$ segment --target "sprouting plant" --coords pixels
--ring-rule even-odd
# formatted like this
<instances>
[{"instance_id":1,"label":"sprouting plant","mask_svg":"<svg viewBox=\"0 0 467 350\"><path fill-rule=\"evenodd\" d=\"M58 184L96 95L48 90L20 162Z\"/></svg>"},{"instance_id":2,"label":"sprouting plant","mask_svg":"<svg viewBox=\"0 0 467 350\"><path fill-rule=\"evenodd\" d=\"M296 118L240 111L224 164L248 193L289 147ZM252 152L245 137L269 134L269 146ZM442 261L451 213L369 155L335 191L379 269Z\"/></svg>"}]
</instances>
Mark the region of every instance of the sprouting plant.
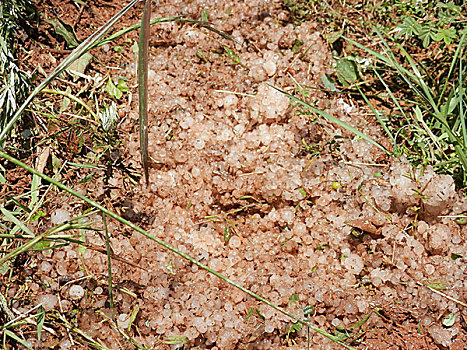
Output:
<instances>
[{"instance_id":1,"label":"sprouting plant","mask_svg":"<svg viewBox=\"0 0 467 350\"><path fill-rule=\"evenodd\" d=\"M452 1L447 3L437 2L432 11L432 15L423 14L423 18L416 15L408 14L402 16L402 23L397 25L398 32L395 38L408 37L414 37L419 39L425 49L433 42L442 42L447 45L459 40L463 33L465 33L467 28L465 14L465 5L457 5Z\"/></svg>"}]
</instances>

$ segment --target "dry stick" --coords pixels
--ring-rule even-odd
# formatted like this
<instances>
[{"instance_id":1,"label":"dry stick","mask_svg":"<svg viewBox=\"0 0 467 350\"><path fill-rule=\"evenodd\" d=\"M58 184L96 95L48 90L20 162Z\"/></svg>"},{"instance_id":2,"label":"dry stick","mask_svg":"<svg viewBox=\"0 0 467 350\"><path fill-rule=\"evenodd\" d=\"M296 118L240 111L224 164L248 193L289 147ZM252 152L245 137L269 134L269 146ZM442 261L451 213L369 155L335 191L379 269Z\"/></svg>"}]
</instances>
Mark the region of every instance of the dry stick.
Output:
<instances>
[{"instance_id":1,"label":"dry stick","mask_svg":"<svg viewBox=\"0 0 467 350\"><path fill-rule=\"evenodd\" d=\"M301 324L308 327L318 333L350 350L356 350L356 349L342 342L338 338L327 332L311 325L307 322L279 307L267 300L226 277L173 247L160 239L151 235L141 228L135 225L129 221L123 218L94 201L82 195L42 173L38 171L0 150L0 156L16 165L40 177L44 180L53 184L59 188L82 200L89 205L101 211L116 220L124 224L167 249L205 270L231 285L237 288L247 294L271 307L281 313L287 316Z\"/></svg>"},{"instance_id":2,"label":"dry stick","mask_svg":"<svg viewBox=\"0 0 467 350\"><path fill-rule=\"evenodd\" d=\"M151 0L145 0L145 2L142 19L141 21L142 25L140 32L139 41L138 64L138 82L139 104L140 151L146 184L147 187L149 184L149 173L148 138L148 66L150 27L151 5Z\"/></svg>"},{"instance_id":3,"label":"dry stick","mask_svg":"<svg viewBox=\"0 0 467 350\"><path fill-rule=\"evenodd\" d=\"M422 283L417 281L417 284L421 286L423 286L427 288L433 292L446 298L449 300L454 302L465 307L467 307L467 304L456 299L446 294L431 287Z\"/></svg>"}]
</instances>

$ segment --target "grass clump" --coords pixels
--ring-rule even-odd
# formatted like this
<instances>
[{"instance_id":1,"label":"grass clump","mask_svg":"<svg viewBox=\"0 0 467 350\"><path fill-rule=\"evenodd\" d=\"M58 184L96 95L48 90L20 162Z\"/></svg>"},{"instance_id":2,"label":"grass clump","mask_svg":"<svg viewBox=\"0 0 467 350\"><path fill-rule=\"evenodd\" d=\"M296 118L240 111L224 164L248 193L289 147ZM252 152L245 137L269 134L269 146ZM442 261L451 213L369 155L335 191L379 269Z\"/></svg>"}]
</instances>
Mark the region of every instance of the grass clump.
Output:
<instances>
[{"instance_id":1,"label":"grass clump","mask_svg":"<svg viewBox=\"0 0 467 350\"><path fill-rule=\"evenodd\" d=\"M466 83L465 54L467 28L464 3L450 2L386 1L380 2L371 2L376 11L372 16L377 22L369 21L370 17L363 15L358 17L350 10L343 15L329 12L326 20L332 28L332 23L342 24L338 37L328 41L335 55L335 75L322 78L325 89L334 94L344 93L354 96L360 96L370 109L392 144L391 151L392 156L404 156L415 165L432 165L438 173L452 175L460 188L465 188L467 173L467 131L465 119L465 87ZM313 17L314 1L295 2L288 0L284 2L294 18L302 14L301 21ZM341 6L341 1L332 1L325 6ZM358 133L345 126L344 127L361 137ZM352 29L343 23L354 24ZM327 32L328 28L323 28L323 33ZM366 31L365 26L372 28Z\"/></svg>"},{"instance_id":2,"label":"grass clump","mask_svg":"<svg viewBox=\"0 0 467 350\"><path fill-rule=\"evenodd\" d=\"M25 28L31 27L30 23L36 15L32 1L28 0L5 0L0 3L0 85L0 130L3 130L8 123L10 117L25 98L29 91L31 83L28 74L20 69L17 64L16 51L16 39L21 31Z\"/></svg>"}]
</instances>

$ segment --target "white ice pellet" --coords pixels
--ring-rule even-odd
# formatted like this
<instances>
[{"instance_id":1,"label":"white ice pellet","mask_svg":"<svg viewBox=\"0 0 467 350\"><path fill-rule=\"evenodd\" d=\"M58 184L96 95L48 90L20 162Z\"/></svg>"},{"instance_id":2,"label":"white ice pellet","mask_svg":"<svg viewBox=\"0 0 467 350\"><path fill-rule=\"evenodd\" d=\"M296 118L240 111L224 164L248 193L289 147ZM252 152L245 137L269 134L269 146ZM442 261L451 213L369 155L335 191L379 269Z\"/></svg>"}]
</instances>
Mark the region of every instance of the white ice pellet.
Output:
<instances>
[{"instance_id":1,"label":"white ice pellet","mask_svg":"<svg viewBox=\"0 0 467 350\"><path fill-rule=\"evenodd\" d=\"M124 313L118 316L117 321L118 326L122 329L124 329L128 328L130 320L130 318L128 314Z\"/></svg>"},{"instance_id":2,"label":"white ice pellet","mask_svg":"<svg viewBox=\"0 0 467 350\"><path fill-rule=\"evenodd\" d=\"M205 145L205 143L203 139L198 139L194 141L193 144L196 149L199 150L203 149Z\"/></svg>"},{"instance_id":3,"label":"white ice pellet","mask_svg":"<svg viewBox=\"0 0 467 350\"><path fill-rule=\"evenodd\" d=\"M43 306L46 311L49 311L54 309L58 302L58 297L55 295L50 294L46 294L38 297L37 301Z\"/></svg>"},{"instance_id":4,"label":"white ice pellet","mask_svg":"<svg viewBox=\"0 0 467 350\"><path fill-rule=\"evenodd\" d=\"M69 295L71 299L76 300L80 300L85 294L85 290L79 285L72 285L69 291Z\"/></svg>"},{"instance_id":5,"label":"white ice pellet","mask_svg":"<svg viewBox=\"0 0 467 350\"><path fill-rule=\"evenodd\" d=\"M263 66L264 71L269 75L267 76L272 76L276 73L276 69L277 69L276 65L273 61L269 60L270 61L265 62Z\"/></svg>"},{"instance_id":6,"label":"white ice pellet","mask_svg":"<svg viewBox=\"0 0 467 350\"><path fill-rule=\"evenodd\" d=\"M52 213L51 218L51 222L56 225L62 224L64 222L70 219L70 214L67 210L63 209L57 209L56 211Z\"/></svg>"},{"instance_id":7,"label":"white ice pellet","mask_svg":"<svg viewBox=\"0 0 467 350\"><path fill-rule=\"evenodd\" d=\"M231 246L233 248L239 248L241 245L241 241L239 237L237 236L233 236L229 241L229 246Z\"/></svg>"},{"instance_id":8,"label":"white ice pellet","mask_svg":"<svg viewBox=\"0 0 467 350\"><path fill-rule=\"evenodd\" d=\"M61 350L66 350L71 349L73 345L69 339L67 338L66 338L62 340L59 345L60 349Z\"/></svg>"}]
</instances>

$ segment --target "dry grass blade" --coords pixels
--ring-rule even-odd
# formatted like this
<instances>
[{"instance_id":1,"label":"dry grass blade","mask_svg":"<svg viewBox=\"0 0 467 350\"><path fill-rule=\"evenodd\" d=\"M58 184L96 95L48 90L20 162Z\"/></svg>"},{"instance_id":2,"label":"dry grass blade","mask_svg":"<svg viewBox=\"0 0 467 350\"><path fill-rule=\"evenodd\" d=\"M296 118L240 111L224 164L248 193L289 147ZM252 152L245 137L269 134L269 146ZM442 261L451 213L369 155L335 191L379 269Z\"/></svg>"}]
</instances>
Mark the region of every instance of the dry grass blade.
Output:
<instances>
[{"instance_id":1,"label":"dry grass blade","mask_svg":"<svg viewBox=\"0 0 467 350\"><path fill-rule=\"evenodd\" d=\"M76 60L92 48L119 19L140 0L133 0L106 23L84 41L63 61L40 83L17 110L7 124L0 133L0 145L2 145L5 140L8 133L13 127L29 104L30 104L36 95L40 92L52 81L57 77Z\"/></svg>"},{"instance_id":2,"label":"dry grass blade","mask_svg":"<svg viewBox=\"0 0 467 350\"><path fill-rule=\"evenodd\" d=\"M150 31L151 0L146 0L143 12L142 21L142 25L139 38L138 72L138 81L139 85L138 89L139 95L139 116L140 138L140 148L144 173L146 184L149 182L148 147L148 114L147 110L148 88L148 51Z\"/></svg>"},{"instance_id":3,"label":"dry grass blade","mask_svg":"<svg viewBox=\"0 0 467 350\"><path fill-rule=\"evenodd\" d=\"M303 101L296 97L274 86L269 85L278 91L282 93L288 97L293 101L306 108L310 110L329 121L353 133L359 137L367 141L386 153L386 154L390 153L381 145L372 139L367 135L359 131L359 130L352 126L327 113L312 106L308 103Z\"/></svg>"},{"instance_id":4,"label":"dry grass blade","mask_svg":"<svg viewBox=\"0 0 467 350\"><path fill-rule=\"evenodd\" d=\"M335 336L319 328L310 325L308 321L303 320L299 317L284 309L237 283L205 265L197 260L168 244L164 241L150 234L146 231L92 200L84 196L55 180L14 158L0 150L0 156L31 173L41 177L41 179L54 184L58 188L67 192L110 217L129 227L149 239L155 242L166 249L176 254L202 269L217 277L232 286L238 289L279 312L322 335L347 349L355 349L340 340Z\"/></svg>"}]
</instances>

